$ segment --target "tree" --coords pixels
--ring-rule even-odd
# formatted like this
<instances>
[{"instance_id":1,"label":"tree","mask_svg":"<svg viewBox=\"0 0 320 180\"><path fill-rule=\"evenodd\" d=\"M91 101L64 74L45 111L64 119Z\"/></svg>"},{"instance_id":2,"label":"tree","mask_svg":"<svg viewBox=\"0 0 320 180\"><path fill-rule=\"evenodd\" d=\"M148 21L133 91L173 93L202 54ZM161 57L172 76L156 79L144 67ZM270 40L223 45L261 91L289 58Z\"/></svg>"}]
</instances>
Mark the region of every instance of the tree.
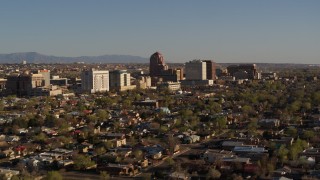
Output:
<instances>
[{"instance_id":1,"label":"tree","mask_svg":"<svg viewBox=\"0 0 320 180\"><path fill-rule=\"evenodd\" d=\"M45 179L46 180L62 180L63 178L61 174L57 171L49 171Z\"/></svg>"},{"instance_id":2,"label":"tree","mask_svg":"<svg viewBox=\"0 0 320 180\"><path fill-rule=\"evenodd\" d=\"M160 126L160 132L165 133L170 129L166 126Z\"/></svg>"},{"instance_id":3,"label":"tree","mask_svg":"<svg viewBox=\"0 0 320 180\"><path fill-rule=\"evenodd\" d=\"M77 110L82 111L84 111L86 108L84 104L86 102L79 101L76 106L77 106Z\"/></svg>"},{"instance_id":4,"label":"tree","mask_svg":"<svg viewBox=\"0 0 320 180\"><path fill-rule=\"evenodd\" d=\"M130 99L125 99L122 103L122 108L125 109L130 109L131 105L132 105L132 101L128 100Z\"/></svg>"},{"instance_id":5,"label":"tree","mask_svg":"<svg viewBox=\"0 0 320 180\"><path fill-rule=\"evenodd\" d=\"M93 150L95 151L97 155L101 155L105 153L106 151L107 150L103 147L98 147Z\"/></svg>"},{"instance_id":6,"label":"tree","mask_svg":"<svg viewBox=\"0 0 320 180\"><path fill-rule=\"evenodd\" d=\"M253 112L254 110L252 109L254 108L248 105L244 105L242 108L242 112L245 114L249 114Z\"/></svg>"},{"instance_id":7,"label":"tree","mask_svg":"<svg viewBox=\"0 0 320 180\"><path fill-rule=\"evenodd\" d=\"M289 112L293 113L298 111L299 109L300 111L301 105L301 101L297 101L299 100L295 101L294 102L290 104L288 108Z\"/></svg>"},{"instance_id":8,"label":"tree","mask_svg":"<svg viewBox=\"0 0 320 180\"><path fill-rule=\"evenodd\" d=\"M70 127L69 123L65 121L61 121L60 126L57 127L59 127L58 130L59 134L67 133L68 132Z\"/></svg>"},{"instance_id":9,"label":"tree","mask_svg":"<svg viewBox=\"0 0 320 180\"><path fill-rule=\"evenodd\" d=\"M105 149L109 149L114 147L114 145L112 141L106 141L108 142L104 142L104 145Z\"/></svg>"},{"instance_id":10,"label":"tree","mask_svg":"<svg viewBox=\"0 0 320 180\"><path fill-rule=\"evenodd\" d=\"M55 126L58 122L57 123L57 118L53 115L52 114L48 114L45 119L44 124L48 127L55 127Z\"/></svg>"},{"instance_id":11,"label":"tree","mask_svg":"<svg viewBox=\"0 0 320 180\"><path fill-rule=\"evenodd\" d=\"M109 180L110 178L110 174L107 174L109 173L105 171L101 171L100 174L100 180Z\"/></svg>"},{"instance_id":12,"label":"tree","mask_svg":"<svg viewBox=\"0 0 320 180\"><path fill-rule=\"evenodd\" d=\"M315 137L315 132L310 130L305 130L303 133L303 137L302 135L303 139L309 140Z\"/></svg>"},{"instance_id":13,"label":"tree","mask_svg":"<svg viewBox=\"0 0 320 180\"><path fill-rule=\"evenodd\" d=\"M297 159L299 152L299 147L295 146L291 146L290 151L290 156L292 160L297 160Z\"/></svg>"},{"instance_id":14,"label":"tree","mask_svg":"<svg viewBox=\"0 0 320 180\"><path fill-rule=\"evenodd\" d=\"M133 154L135 158L139 160L143 158L143 152L140 150L138 149L134 151Z\"/></svg>"},{"instance_id":15,"label":"tree","mask_svg":"<svg viewBox=\"0 0 320 180\"><path fill-rule=\"evenodd\" d=\"M0 180L4 180L8 179L5 174L0 174Z\"/></svg>"},{"instance_id":16,"label":"tree","mask_svg":"<svg viewBox=\"0 0 320 180\"><path fill-rule=\"evenodd\" d=\"M44 122L42 118L41 120L41 118L36 116L36 117L30 119L28 123L28 127L41 127L42 126Z\"/></svg>"},{"instance_id":17,"label":"tree","mask_svg":"<svg viewBox=\"0 0 320 180\"><path fill-rule=\"evenodd\" d=\"M289 150L284 146L286 145L281 145L277 153L278 157L279 157L281 162L283 163L287 158L288 152L289 154Z\"/></svg>"},{"instance_id":18,"label":"tree","mask_svg":"<svg viewBox=\"0 0 320 180\"><path fill-rule=\"evenodd\" d=\"M312 95L313 104L318 105L320 104L320 91L316 91L318 92L314 92Z\"/></svg>"},{"instance_id":19,"label":"tree","mask_svg":"<svg viewBox=\"0 0 320 180\"><path fill-rule=\"evenodd\" d=\"M34 180L36 176L35 176L33 172L31 174L20 176L21 179L26 180Z\"/></svg>"},{"instance_id":20,"label":"tree","mask_svg":"<svg viewBox=\"0 0 320 180\"><path fill-rule=\"evenodd\" d=\"M297 135L297 129L294 127L290 127L285 131L285 135L286 134L291 137L296 137Z\"/></svg>"},{"instance_id":21,"label":"tree","mask_svg":"<svg viewBox=\"0 0 320 180\"><path fill-rule=\"evenodd\" d=\"M193 111L186 109L188 110L184 110L180 111L180 116L181 114L182 119L186 119L192 116L193 116Z\"/></svg>"},{"instance_id":22,"label":"tree","mask_svg":"<svg viewBox=\"0 0 320 180\"><path fill-rule=\"evenodd\" d=\"M16 125L17 126L20 128L27 128L28 124L28 120L29 121L26 117L21 117L14 119L12 122L12 126Z\"/></svg>"},{"instance_id":23,"label":"tree","mask_svg":"<svg viewBox=\"0 0 320 180\"><path fill-rule=\"evenodd\" d=\"M209 170L206 176L207 178L205 179L219 179L221 177L221 173L217 170L216 169L211 167L210 169L209 167Z\"/></svg>"},{"instance_id":24,"label":"tree","mask_svg":"<svg viewBox=\"0 0 320 180\"><path fill-rule=\"evenodd\" d=\"M243 180L242 176L237 174L232 174L232 176L231 176L233 180Z\"/></svg>"},{"instance_id":25,"label":"tree","mask_svg":"<svg viewBox=\"0 0 320 180\"><path fill-rule=\"evenodd\" d=\"M40 133L36 136L34 136L33 140L37 142L44 143L48 140L48 138L45 134L41 132L42 133Z\"/></svg>"},{"instance_id":26,"label":"tree","mask_svg":"<svg viewBox=\"0 0 320 180\"><path fill-rule=\"evenodd\" d=\"M92 114L93 115L88 115L87 118L89 122L96 123L98 119L96 115Z\"/></svg>"},{"instance_id":27,"label":"tree","mask_svg":"<svg viewBox=\"0 0 320 180\"><path fill-rule=\"evenodd\" d=\"M221 112L222 109L220 104L216 102L212 101L209 101L209 108L211 113L217 113Z\"/></svg>"},{"instance_id":28,"label":"tree","mask_svg":"<svg viewBox=\"0 0 320 180\"><path fill-rule=\"evenodd\" d=\"M152 176L152 174L150 173L143 173L142 177L140 178L143 180L151 180Z\"/></svg>"},{"instance_id":29,"label":"tree","mask_svg":"<svg viewBox=\"0 0 320 180\"><path fill-rule=\"evenodd\" d=\"M20 180L20 179L17 175L13 175L11 178L11 180Z\"/></svg>"},{"instance_id":30,"label":"tree","mask_svg":"<svg viewBox=\"0 0 320 180\"><path fill-rule=\"evenodd\" d=\"M200 119L196 116L194 116L193 119L190 120L190 125L192 129L195 129L198 125L200 121Z\"/></svg>"},{"instance_id":31,"label":"tree","mask_svg":"<svg viewBox=\"0 0 320 180\"><path fill-rule=\"evenodd\" d=\"M312 106L313 105L309 102L305 102L302 104L302 108L306 111L307 111L311 110Z\"/></svg>"},{"instance_id":32,"label":"tree","mask_svg":"<svg viewBox=\"0 0 320 180\"><path fill-rule=\"evenodd\" d=\"M247 127L249 132L254 134L255 132L256 134L256 130L258 127L258 123L257 119L252 119L248 125Z\"/></svg>"},{"instance_id":33,"label":"tree","mask_svg":"<svg viewBox=\"0 0 320 180\"><path fill-rule=\"evenodd\" d=\"M290 148L290 150L289 154L292 160L297 160L298 156L298 154L304 150L304 149L308 147L308 143L306 141L299 139L297 139L296 142L294 142Z\"/></svg>"},{"instance_id":34,"label":"tree","mask_svg":"<svg viewBox=\"0 0 320 180\"><path fill-rule=\"evenodd\" d=\"M223 128L224 130L227 126L227 121L226 117L220 116L216 118L216 126L219 130L220 132Z\"/></svg>"},{"instance_id":35,"label":"tree","mask_svg":"<svg viewBox=\"0 0 320 180\"><path fill-rule=\"evenodd\" d=\"M165 160L166 162L169 166L173 166L175 163L175 161L170 157Z\"/></svg>"},{"instance_id":36,"label":"tree","mask_svg":"<svg viewBox=\"0 0 320 180\"><path fill-rule=\"evenodd\" d=\"M275 166L275 165L270 162L267 164L267 169L269 174L272 174L273 170L274 172Z\"/></svg>"},{"instance_id":37,"label":"tree","mask_svg":"<svg viewBox=\"0 0 320 180\"><path fill-rule=\"evenodd\" d=\"M90 157L83 155L77 154L79 155L76 155L73 157L75 169L79 170L83 170L88 168L94 165L95 164L91 159Z\"/></svg>"},{"instance_id":38,"label":"tree","mask_svg":"<svg viewBox=\"0 0 320 180\"><path fill-rule=\"evenodd\" d=\"M71 124L73 124L73 125L78 123L77 119L72 116L74 115L69 114L65 114L67 115L63 115L65 116L63 117L65 121Z\"/></svg>"},{"instance_id":39,"label":"tree","mask_svg":"<svg viewBox=\"0 0 320 180\"><path fill-rule=\"evenodd\" d=\"M108 119L109 117L109 116L108 112L102 109L98 109L96 112L96 116L98 119L98 120L102 121Z\"/></svg>"},{"instance_id":40,"label":"tree","mask_svg":"<svg viewBox=\"0 0 320 180\"><path fill-rule=\"evenodd\" d=\"M4 107L4 103L3 100L0 100L0 111L3 111L5 106Z\"/></svg>"}]
</instances>

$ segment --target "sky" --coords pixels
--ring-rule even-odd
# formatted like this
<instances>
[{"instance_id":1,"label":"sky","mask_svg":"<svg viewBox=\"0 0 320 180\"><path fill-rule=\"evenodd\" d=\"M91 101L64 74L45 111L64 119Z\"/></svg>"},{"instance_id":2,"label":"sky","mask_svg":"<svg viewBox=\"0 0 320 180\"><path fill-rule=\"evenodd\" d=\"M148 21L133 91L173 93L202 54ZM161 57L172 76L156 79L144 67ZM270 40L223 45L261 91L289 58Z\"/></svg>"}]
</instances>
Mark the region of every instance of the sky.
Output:
<instances>
[{"instance_id":1,"label":"sky","mask_svg":"<svg viewBox=\"0 0 320 180\"><path fill-rule=\"evenodd\" d=\"M195 59L212 59L219 63L242 63L246 62L265 63L297 63L320 64L320 0L314 0L175 0L33 0L0 0L0 53L33 52L49 55L74 57L75 56L90 56L110 54L131 55L150 57L154 52L158 51L162 53L166 62L185 62Z\"/></svg>"}]
</instances>

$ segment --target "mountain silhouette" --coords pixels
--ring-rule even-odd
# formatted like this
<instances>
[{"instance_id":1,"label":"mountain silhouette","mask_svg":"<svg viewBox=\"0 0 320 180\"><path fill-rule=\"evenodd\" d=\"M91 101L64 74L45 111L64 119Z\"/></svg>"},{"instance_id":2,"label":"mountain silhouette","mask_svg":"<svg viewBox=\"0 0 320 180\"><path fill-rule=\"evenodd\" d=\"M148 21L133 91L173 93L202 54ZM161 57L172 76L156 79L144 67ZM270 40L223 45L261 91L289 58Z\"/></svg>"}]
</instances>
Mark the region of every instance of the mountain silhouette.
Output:
<instances>
[{"instance_id":1,"label":"mountain silhouette","mask_svg":"<svg viewBox=\"0 0 320 180\"><path fill-rule=\"evenodd\" d=\"M96 63L147 63L149 59L142 57L138 56L124 55L113 55L91 56L69 57L51 56L42 54L35 52L23 52L19 53L1 54L0 55L0 63L20 63L25 60L28 63L71 63L75 62Z\"/></svg>"}]
</instances>

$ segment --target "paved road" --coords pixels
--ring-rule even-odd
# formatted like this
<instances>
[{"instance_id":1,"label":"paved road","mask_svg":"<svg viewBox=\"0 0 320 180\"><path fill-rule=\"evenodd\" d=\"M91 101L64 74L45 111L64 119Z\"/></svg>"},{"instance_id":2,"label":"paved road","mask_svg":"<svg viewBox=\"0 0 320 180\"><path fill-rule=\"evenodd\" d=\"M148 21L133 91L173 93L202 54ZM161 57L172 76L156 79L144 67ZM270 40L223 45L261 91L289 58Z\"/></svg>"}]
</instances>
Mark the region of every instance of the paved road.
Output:
<instances>
[{"instance_id":1,"label":"paved road","mask_svg":"<svg viewBox=\"0 0 320 180\"><path fill-rule=\"evenodd\" d=\"M83 180L98 180L100 179L100 175L98 174L94 174L84 173L73 171L69 171L71 172L65 172L61 173L64 179L65 180L80 180L78 179ZM110 177L110 179L119 180L138 179L140 178L130 177L122 177L116 176L118 177Z\"/></svg>"},{"instance_id":2,"label":"paved road","mask_svg":"<svg viewBox=\"0 0 320 180\"><path fill-rule=\"evenodd\" d=\"M86 179L91 180L96 179L100 179L100 178L99 174L95 174L83 173L75 171L70 171L68 172L63 172L61 173L64 179L69 180L77 180L81 179L85 180Z\"/></svg>"}]
</instances>

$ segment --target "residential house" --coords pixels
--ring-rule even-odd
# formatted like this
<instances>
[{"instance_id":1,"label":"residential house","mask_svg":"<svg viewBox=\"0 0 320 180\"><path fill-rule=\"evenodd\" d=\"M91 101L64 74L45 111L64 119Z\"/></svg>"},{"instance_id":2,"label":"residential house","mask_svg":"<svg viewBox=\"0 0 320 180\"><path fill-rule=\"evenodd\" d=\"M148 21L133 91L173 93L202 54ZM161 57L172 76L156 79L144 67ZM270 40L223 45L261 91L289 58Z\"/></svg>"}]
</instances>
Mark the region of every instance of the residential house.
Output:
<instances>
[{"instance_id":1,"label":"residential house","mask_svg":"<svg viewBox=\"0 0 320 180\"><path fill-rule=\"evenodd\" d=\"M5 176L2 178L5 179L9 180L13 177L11 176L17 176L21 173L19 171L15 170L0 168L0 174Z\"/></svg>"},{"instance_id":2,"label":"residential house","mask_svg":"<svg viewBox=\"0 0 320 180\"><path fill-rule=\"evenodd\" d=\"M223 141L221 144L221 148L225 150L230 150L230 151L234 149L234 147L239 146L245 145L244 144L244 142L242 141Z\"/></svg>"},{"instance_id":3,"label":"residential house","mask_svg":"<svg viewBox=\"0 0 320 180\"><path fill-rule=\"evenodd\" d=\"M200 136L196 135L189 135L191 136L186 136L183 138L183 142L186 144L188 144L195 143L200 141Z\"/></svg>"},{"instance_id":4,"label":"residential house","mask_svg":"<svg viewBox=\"0 0 320 180\"><path fill-rule=\"evenodd\" d=\"M290 137L282 137L279 139L270 139L270 142L274 142L277 148L278 148L282 145L286 145L287 147L293 144L294 140L294 138Z\"/></svg>"},{"instance_id":5,"label":"residential house","mask_svg":"<svg viewBox=\"0 0 320 180\"><path fill-rule=\"evenodd\" d=\"M150 157L152 159L161 159L164 151L165 149L159 145L155 145L153 146L148 146L143 149L146 153L147 157Z\"/></svg>"},{"instance_id":6,"label":"residential house","mask_svg":"<svg viewBox=\"0 0 320 180\"><path fill-rule=\"evenodd\" d=\"M10 147L9 149L4 150L0 152L0 156L2 157L6 157L11 159L15 158L15 154L14 149L13 151Z\"/></svg>"},{"instance_id":7,"label":"residential house","mask_svg":"<svg viewBox=\"0 0 320 180\"><path fill-rule=\"evenodd\" d=\"M87 142L82 142L78 147L79 151L83 153L87 153L89 150L93 148L93 144L91 144Z\"/></svg>"},{"instance_id":8,"label":"residential house","mask_svg":"<svg viewBox=\"0 0 320 180\"><path fill-rule=\"evenodd\" d=\"M267 151L264 147L260 147L249 145L244 145L242 146L238 146L234 147L233 152L237 154L252 153L266 153Z\"/></svg>"},{"instance_id":9,"label":"residential house","mask_svg":"<svg viewBox=\"0 0 320 180\"><path fill-rule=\"evenodd\" d=\"M126 145L126 141L125 134L121 133L105 133L107 134L103 133L105 134L100 134L100 139L105 140L103 141L108 141L112 142L114 148L115 147L120 147L124 145Z\"/></svg>"},{"instance_id":10,"label":"residential house","mask_svg":"<svg viewBox=\"0 0 320 180\"><path fill-rule=\"evenodd\" d=\"M268 129L272 129L280 126L280 120L278 119L261 119L258 121L258 125L262 128Z\"/></svg>"},{"instance_id":11,"label":"residential house","mask_svg":"<svg viewBox=\"0 0 320 180\"><path fill-rule=\"evenodd\" d=\"M304 152L299 153L299 157L313 157L315 159L315 163L320 163L320 148L310 148L303 151Z\"/></svg>"},{"instance_id":12,"label":"residential house","mask_svg":"<svg viewBox=\"0 0 320 180\"><path fill-rule=\"evenodd\" d=\"M231 151L217 150L216 150L209 149L205 151L200 157L207 162L212 163L219 161L222 157L234 155L233 154Z\"/></svg>"}]
</instances>

